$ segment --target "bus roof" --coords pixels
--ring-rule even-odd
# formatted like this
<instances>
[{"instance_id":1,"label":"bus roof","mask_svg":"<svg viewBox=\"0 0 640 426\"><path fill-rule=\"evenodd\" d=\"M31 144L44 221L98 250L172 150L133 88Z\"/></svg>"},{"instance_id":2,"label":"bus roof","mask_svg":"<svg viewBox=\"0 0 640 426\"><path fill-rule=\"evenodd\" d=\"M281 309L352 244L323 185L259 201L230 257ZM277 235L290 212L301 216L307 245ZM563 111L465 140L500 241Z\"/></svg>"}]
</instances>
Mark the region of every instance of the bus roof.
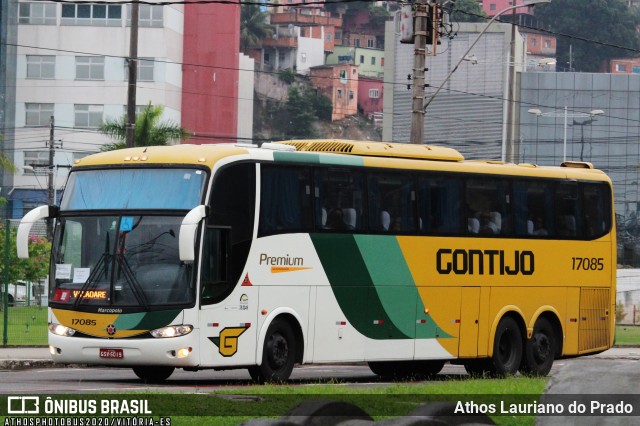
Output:
<instances>
[{"instance_id":1,"label":"bus roof","mask_svg":"<svg viewBox=\"0 0 640 426\"><path fill-rule=\"evenodd\" d=\"M467 160L455 149L436 146L381 142L328 139L289 140L266 144L260 149L258 145L244 144L207 144L199 145L185 144L166 146L139 147L112 151L91 155L75 161L74 168L100 166L180 165L200 165L212 169L219 160L232 156L239 156L261 160L270 160L299 163L347 164L371 167L462 172L523 176L597 180L610 180L603 172L594 168L589 162L564 162L561 167L506 163L494 160Z\"/></svg>"},{"instance_id":2,"label":"bus roof","mask_svg":"<svg viewBox=\"0 0 640 426\"><path fill-rule=\"evenodd\" d=\"M88 156L75 161L73 167L116 165L129 166L136 166L148 164L169 164L202 165L212 169L216 162L225 157L236 155L247 155L249 152L245 145L223 144L205 144L201 145L185 144L178 145L139 147L109 151Z\"/></svg>"},{"instance_id":3,"label":"bus roof","mask_svg":"<svg viewBox=\"0 0 640 426\"><path fill-rule=\"evenodd\" d=\"M334 139L328 140L316 139L318 140L297 140L281 141L277 143L294 146L297 151L308 152L324 152L366 156L371 156L415 159L449 161L463 161L464 157L455 149L436 146L397 143L343 140Z\"/></svg>"}]
</instances>

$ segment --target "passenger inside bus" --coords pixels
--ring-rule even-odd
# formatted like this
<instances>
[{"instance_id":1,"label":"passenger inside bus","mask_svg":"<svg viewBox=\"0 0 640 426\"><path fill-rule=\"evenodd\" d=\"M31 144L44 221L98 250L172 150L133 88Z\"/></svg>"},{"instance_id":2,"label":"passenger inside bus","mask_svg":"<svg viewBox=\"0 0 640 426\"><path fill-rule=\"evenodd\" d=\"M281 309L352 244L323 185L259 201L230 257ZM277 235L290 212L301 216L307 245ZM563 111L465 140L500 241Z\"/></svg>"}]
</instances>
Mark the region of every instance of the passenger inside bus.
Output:
<instances>
[{"instance_id":1,"label":"passenger inside bus","mask_svg":"<svg viewBox=\"0 0 640 426\"><path fill-rule=\"evenodd\" d=\"M325 228L335 230L347 230L347 224L345 223L343 210L340 208L334 208L329 212L326 223Z\"/></svg>"}]
</instances>

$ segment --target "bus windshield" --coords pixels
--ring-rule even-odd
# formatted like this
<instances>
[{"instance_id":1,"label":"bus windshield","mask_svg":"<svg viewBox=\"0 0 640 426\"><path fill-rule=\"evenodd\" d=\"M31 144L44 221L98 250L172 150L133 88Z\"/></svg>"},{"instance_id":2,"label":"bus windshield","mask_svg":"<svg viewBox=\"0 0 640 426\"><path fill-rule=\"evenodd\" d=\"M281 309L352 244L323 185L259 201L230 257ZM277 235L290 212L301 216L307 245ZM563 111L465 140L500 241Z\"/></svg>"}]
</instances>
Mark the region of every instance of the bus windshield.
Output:
<instances>
[{"instance_id":1,"label":"bus windshield","mask_svg":"<svg viewBox=\"0 0 640 426\"><path fill-rule=\"evenodd\" d=\"M134 307L146 310L153 306L180 305L192 303L195 297L191 266L179 261L178 233L183 216L106 216L61 217L57 226L52 253L52 284L51 303L75 308L79 306L110 307Z\"/></svg>"},{"instance_id":2,"label":"bus windshield","mask_svg":"<svg viewBox=\"0 0 640 426\"><path fill-rule=\"evenodd\" d=\"M98 169L73 171L70 175L61 204L61 211L94 210L110 210L137 209L190 210L201 203L206 175L205 171L194 169L149 168L121 169Z\"/></svg>"}]
</instances>

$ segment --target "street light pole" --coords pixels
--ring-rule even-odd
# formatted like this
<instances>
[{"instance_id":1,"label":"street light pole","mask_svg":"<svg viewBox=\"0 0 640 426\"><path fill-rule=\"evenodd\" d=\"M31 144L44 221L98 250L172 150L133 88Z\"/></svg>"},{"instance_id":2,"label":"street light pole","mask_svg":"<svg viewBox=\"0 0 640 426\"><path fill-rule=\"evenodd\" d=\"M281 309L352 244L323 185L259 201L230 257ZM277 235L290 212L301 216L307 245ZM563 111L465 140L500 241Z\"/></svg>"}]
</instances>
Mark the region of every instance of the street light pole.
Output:
<instances>
[{"instance_id":1,"label":"street light pole","mask_svg":"<svg viewBox=\"0 0 640 426\"><path fill-rule=\"evenodd\" d=\"M567 124L568 112L568 108L566 105L564 108L564 118L563 139L563 162L566 162L566 156L567 136Z\"/></svg>"},{"instance_id":2,"label":"street light pole","mask_svg":"<svg viewBox=\"0 0 640 426\"><path fill-rule=\"evenodd\" d=\"M574 119L573 123L582 125L585 124L590 124L594 121L593 116L605 114L603 110L597 109L592 110L588 113L568 113L568 107L565 105L562 113L563 119L563 162L566 162L567 135L568 117L591 117L591 118L583 123L577 123ZM528 110L528 113L536 115L538 117L559 117L559 113L549 112L543 113L539 108L533 108ZM582 145L580 161L583 161L583 140L581 141Z\"/></svg>"}]
</instances>

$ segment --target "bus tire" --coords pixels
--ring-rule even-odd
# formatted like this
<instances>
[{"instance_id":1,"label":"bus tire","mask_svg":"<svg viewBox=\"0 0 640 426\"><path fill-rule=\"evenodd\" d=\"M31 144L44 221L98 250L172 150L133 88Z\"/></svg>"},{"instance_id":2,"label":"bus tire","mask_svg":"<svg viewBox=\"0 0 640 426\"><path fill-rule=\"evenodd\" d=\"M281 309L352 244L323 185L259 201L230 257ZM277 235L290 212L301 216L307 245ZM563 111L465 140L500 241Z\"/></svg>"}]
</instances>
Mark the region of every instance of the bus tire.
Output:
<instances>
[{"instance_id":1,"label":"bus tire","mask_svg":"<svg viewBox=\"0 0 640 426\"><path fill-rule=\"evenodd\" d=\"M436 360L423 360L421 361L387 361L369 362L368 364L373 373L384 378L400 379L427 378L431 378L440 372L444 365L444 361Z\"/></svg>"},{"instance_id":2,"label":"bus tire","mask_svg":"<svg viewBox=\"0 0 640 426\"><path fill-rule=\"evenodd\" d=\"M282 382L288 380L292 372L295 363L296 349L296 345L295 336L291 327L287 321L277 317L270 325L267 331L263 348L262 363L260 366L253 366L248 369L253 380L259 383L272 382Z\"/></svg>"},{"instance_id":3,"label":"bus tire","mask_svg":"<svg viewBox=\"0 0 640 426\"><path fill-rule=\"evenodd\" d=\"M146 383L159 383L164 381L171 376L175 369L174 367L162 366L138 366L132 368L137 377L138 377Z\"/></svg>"},{"instance_id":4,"label":"bus tire","mask_svg":"<svg viewBox=\"0 0 640 426\"><path fill-rule=\"evenodd\" d=\"M471 360L465 361L464 366L466 371L469 375L473 377L480 378L485 377L491 375L491 360L487 359L473 359Z\"/></svg>"},{"instance_id":5,"label":"bus tire","mask_svg":"<svg viewBox=\"0 0 640 426\"><path fill-rule=\"evenodd\" d=\"M520 369L521 373L532 376L546 376L552 367L555 355L556 340L552 325L546 318L542 317L536 321L533 331L532 338L526 341L524 345L524 351Z\"/></svg>"},{"instance_id":6,"label":"bus tire","mask_svg":"<svg viewBox=\"0 0 640 426\"><path fill-rule=\"evenodd\" d=\"M431 378L437 375L444 367L445 361L437 360L425 360L421 361L414 361L416 365L416 373L427 378Z\"/></svg>"},{"instance_id":7,"label":"bus tire","mask_svg":"<svg viewBox=\"0 0 640 426\"><path fill-rule=\"evenodd\" d=\"M506 316L501 319L496 330L496 334L494 340L493 355L491 359L490 371L493 376L498 377L502 377L516 374L521 364L523 348L523 341L521 332L517 323L513 318Z\"/></svg>"}]
</instances>

